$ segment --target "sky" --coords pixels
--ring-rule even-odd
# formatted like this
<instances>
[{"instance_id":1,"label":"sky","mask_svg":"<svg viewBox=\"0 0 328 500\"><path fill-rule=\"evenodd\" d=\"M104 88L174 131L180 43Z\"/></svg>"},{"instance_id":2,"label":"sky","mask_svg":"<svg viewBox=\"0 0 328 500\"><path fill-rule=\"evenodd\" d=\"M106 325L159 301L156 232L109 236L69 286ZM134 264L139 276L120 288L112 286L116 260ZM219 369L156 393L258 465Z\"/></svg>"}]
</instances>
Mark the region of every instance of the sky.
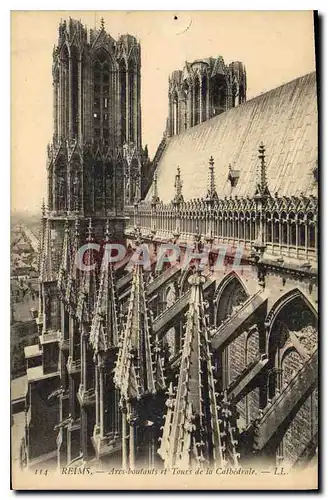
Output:
<instances>
[{"instance_id":1,"label":"sky","mask_svg":"<svg viewBox=\"0 0 328 500\"><path fill-rule=\"evenodd\" d=\"M168 76L176 69L182 69L185 62L201 58L222 56L227 64L233 61L242 61L247 69L247 100L315 69L314 40L312 12L304 11L184 11L180 12L166 11L134 11L130 12L110 11L101 12L83 11L12 11L11 26L11 210L39 212L42 196L46 197L46 148L52 137L52 50L57 41L59 21L70 17L81 20L88 28L100 27L100 17L104 18L106 31L115 39L121 34L129 33L137 37L141 44L141 83L142 139L143 145L148 144L149 154L153 156L162 137L165 128L168 106Z\"/></svg>"}]
</instances>

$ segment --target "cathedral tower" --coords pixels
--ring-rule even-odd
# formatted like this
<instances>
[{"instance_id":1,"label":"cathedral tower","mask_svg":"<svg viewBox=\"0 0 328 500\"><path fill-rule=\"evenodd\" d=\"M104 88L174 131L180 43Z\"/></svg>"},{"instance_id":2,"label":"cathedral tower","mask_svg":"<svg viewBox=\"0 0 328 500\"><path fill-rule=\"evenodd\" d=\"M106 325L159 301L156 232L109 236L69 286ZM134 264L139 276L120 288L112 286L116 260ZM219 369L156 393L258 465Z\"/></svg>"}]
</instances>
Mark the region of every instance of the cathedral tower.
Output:
<instances>
[{"instance_id":1,"label":"cathedral tower","mask_svg":"<svg viewBox=\"0 0 328 500\"><path fill-rule=\"evenodd\" d=\"M48 149L48 204L50 212L55 216L67 215L78 212L82 216L118 216L122 214L123 205L133 203L140 195L141 169L141 121L140 98L140 45L132 35L122 35L117 42L105 30L103 19L100 29L88 31L80 22L70 19L68 23L64 20L59 27L58 44L53 51L53 140Z\"/></svg>"},{"instance_id":2,"label":"cathedral tower","mask_svg":"<svg viewBox=\"0 0 328 500\"><path fill-rule=\"evenodd\" d=\"M169 111L167 132L169 136L176 135L237 105L246 101L246 71L244 65L240 62L233 62L226 66L224 59L220 56L216 58L208 58L185 63L183 70L175 70L169 78Z\"/></svg>"},{"instance_id":3,"label":"cathedral tower","mask_svg":"<svg viewBox=\"0 0 328 500\"><path fill-rule=\"evenodd\" d=\"M142 164L144 156L141 146L140 78L140 43L131 35L122 35L116 42L106 31L102 19L100 29L88 31L80 22L70 19L59 24L58 43L53 52L53 137L48 149L47 173L48 177L47 211L43 209L40 266L40 307L38 319L39 341L37 352L42 352L42 363L29 377L30 406L33 410L26 424L26 447L29 467L37 456L53 454L55 447L58 467L80 457L84 460L100 453L103 436L108 428L100 425L102 413L98 413L100 388L96 387L99 379L94 377L93 350L88 341L96 302L99 276L96 272L80 273L75 264L76 251L85 243L103 243L110 232L114 241L124 240L124 208L139 199L141 194ZM45 428L38 432L39 415L51 405L51 418L44 416ZM85 257L97 260L90 249ZM94 427L99 428L95 434L94 445L91 439Z\"/></svg>"}]
</instances>

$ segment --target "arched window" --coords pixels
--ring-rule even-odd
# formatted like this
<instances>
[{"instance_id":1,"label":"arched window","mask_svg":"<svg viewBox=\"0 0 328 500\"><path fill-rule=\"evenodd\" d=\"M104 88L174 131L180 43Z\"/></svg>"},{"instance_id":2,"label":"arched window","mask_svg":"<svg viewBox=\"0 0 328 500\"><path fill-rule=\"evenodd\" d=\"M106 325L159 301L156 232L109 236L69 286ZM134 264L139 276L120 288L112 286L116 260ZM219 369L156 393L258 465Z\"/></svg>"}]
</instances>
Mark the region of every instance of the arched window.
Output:
<instances>
[{"instance_id":1,"label":"arched window","mask_svg":"<svg viewBox=\"0 0 328 500\"><path fill-rule=\"evenodd\" d=\"M68 203L67 194L67 168L65 160L63 156L59 156L56 160L55 171L55 210L59 211L63 211L67 210L67 201Z\"/></svg>"},{"instance_id":2,"label":"arched window","mask_svg":"<svg viewBox=\"0 0 328 500\"><path fill-rule=\"evenodd\" d=\"M200 231L202 235L206 234L206 212L202 212L200 224Z\"/></svg>"},{"instance_id":3,"label":"arched window","mask_svg":"<svg viewBox=\"0 0 328 500\"><path fill-rule=\"evenodd\" d=\"M49 209L50 211L54 210L53 205L53 167L50 167L49 171L48 172L48 191Z\"/></svg>"},{"instance_id":4,"label":"arched window","mask_svg":"<svg viewBox=\"0 0 328 500\"><path fill-rule=\"evenodd\" d=\"M195 98L194 109L195 117L195 121L194 125L197 125L200 121L200 84L198 76L197 78L196 76L194 86Z\"/></svg>"},{"instance_id":5,"label":"arched window","mask_svg":"<svg viewBox=\"0 0 328 500\"><path fill-rule=\"evenodd\" d=\"M137 190L139 178L139 164L137 159L133 158L131 162L131 184L130 191L131 201L133 202L138 198L139 194L138 190ZM168 220L168 215L167 218Z\"/></svg>"},{"instance_id":6,"label":"arched window","mask_svg":"<svg viewBox=\"0 0 328 500\"><path fill-rule=\"evenodd\" d=\"M251 214L250 231L250 237L251 241L254 241L256 238L256 215L254 211L252 211Z\"/></svg>"},{"instance_id":7,"label":"arched window","mask_svg":"<svg viewBox=\"0 0 328 500\"><path fill-rule=\"evenodd\" d=\"M72 136L77 138L78 130L78 102L79 96L78 87L79 89L78 80L78 53L77 48L73 46L71 48L72 82L72 93L71 91L72 99Z\"/></svg>"},{"instance_id":8,"label":"arched window","mask_svg":"<svg viewBox=\"0 0 328 500\"><path fill-rule=\"evenodd\" d=\"M59 67L57 67L53 75L54 95L54 99L53 103L54 107L54 136L57 140L58 137L59 131L59 109L60 105L59 98L59 86L60 76Z\"/></svg>"},{"instance_id":9,"label":"arched window","mask_svg":"<svg viewBox=\"0 0 328 500\"><path fill-rule=\"evenodd\" d=\"M124 60L121 60L120 65L120 96L121 118L121 138L122 144L126 142L127 139L126 134L126 65Z\"/></svg>"},{"instance_id":10,"label":"arched window","mask_svg":"<svg viewBox=\"0 0 328 500\"><path fill-rule=\"evenodd\" d=\"M94 86L93 91L94 91L93 104L93 115L94 137L96 139L100 139L100 120L101 108L100 104L101 98L101 66L99 61L95 61L94 66L94 78L93 82Z\"/></svg>"},{"instance_id":11,"label":"arched window","mask_svg":"<svg viewBox=\"0 0 328 500\"><path fill-rule=\"evenodd\" d=\"M245 216L243 212L242 211L239 215L239 239L244 240L245 240Z\"/></svg>"},{"instance_id":12,"label":"arched window","mask_svg":"<svg viewBox=\"0 0 328 500\"><path fill-rule=\"evenodd\" d=\"M73 333L74 337L73 346L73 359L78 361L81 357L81 348L80 341L81 337L80 334L79 325L76 319L73 319Z\"/></svg>"},{"instance_id":13,"label":"arched window","mask_svg":"<svg viewBox=\"0 0 328 500\"><path fill-rule=\"evenodd\" d=\"M106 61L103 66L103 97L102 95L103 101L103 119L102 123L103 127L103 137L105 141L109 139L110 112L111 96L111 77L110 66Z\"/></svg>"},{"instance_id":14,"label":"arched window","mask_svg":"<svg viewBox=\"0 0 328 500\"><path fill-rule=\"evenodd\" d=\"M202 115L200 118L200 120L201 122L206 120L206 106L207 90L208 92L207 85L207 78L205 74L202 78L202 90L201 94L202 102Z\"/></svg>"},{"instance_id":15,"label":"arched window","mask_svg":"<svg viewBox=\"0 0 328 500\"><path fill-rule=\"evenodd\" d=\"M289 225L288 223L289 229L289 244L292 246L296 246L296 226L295 215L292 211L289 215Z\"/></svg>"},{"instance_id":16,"label":"arched window","mask_svg":"<svg viewBox=\"0 0 328 500\"><path fill-rule=\"evenodd\" d=\"M273 243L278 244L279 244L279 226L280 222L279 215L277 212L274 212L272 217L273 221Z\"/></svg>"},{"instance_id":17,"label":"arched window","mask_svg":"<svg viewBox=\"0 0 328 500\"><path fill-rule=\"evenodd\" d=\"M110 101L112 88L111 75L112 75L111 68L111 62L109 54L103 48L95 54L93 68L93 114L94 136L96 140L102 139L106 141L109 139Z\"/></svg>"},{"instance_id":18,"label":"arched window","mask_svg":"<svg viewBox=\"0 0 328 500\"><path fill-rule=\"evenodd\" d=\"M300 294L294 294L294 298L288 299L281 298L274 307L276 312L269 326L268 345L268 358L269 388L268 397L272 399L287 388L306 361L307 357L312 355L318 346L317 316ZM286 465L293 465L306 447L307 443L315 437L317 421L316 407L317 403L309 393L307 399L304 399L297 412L290 413L290 418L286 418L287 431L281 433L281 441L276 452L280 461L286 461ZM302 432L298 433L298 428L302 428ZM304 352L307 356L304 360ZM281 305L284 301L285 305Z\"/></svg>"},{"instance_id":19,"label":"arched window","mask_svg":"<svg viewBox=\"0 0 328 500\"><path fill-rule=\"evenodd\" d=\"M309 212L307 216L307 246L310 248L314 248L315 246L315 226L313 214L312 212Z\"/></svg>"},{"instance_id":20,"label":"arched window","mask_svg":"<svg viewBox=\"0 0 328 500\"><path fill-rule=\"evenodd\" d=\"M272 240L272 221L271 214L272 213L268 212L266 214L266 242L271 242Z\"/></svg>"},{"instance_id":21,"label":"arched window","mask_svg":"<svg viewBox=\"0 0 328 500\"><path fill-rule=\"evenodd\" d=\"M135 105L135 66L134 62L130 59L129 66L129 140L134 142L135 140L134 128L135 126L135 109L134 111Z\"/></svg>"},{"instance_id":22,"label":"arched window","mask_svg":"<svg viewBox=\"0 0 328 500\"><path fill-rule=\"evenodd\" d=\"M61 58L62 64L62 120L61 127L62 131L62 135L67 137L68 133L69 113L69 56L66 44L63 49Z\"/></svg>"},{"instance_id":23,"label":"arched window","mask_svg":"<svg viewBox=\"0 0 328 500\"><path fill-rule=\"evenodd\" d=\"M94 206L95 212L102 212L103 210L104 187L104 170L103 165L100 160L95 163L94 170Z\"/></svg>"},{"instance_id":24,"label":"arched window","mask_svg":"<svg viewBox=\"0 0 328 500\"><path fill-rule=\"evenodd\" d=\"M234 227L233 231L234 239L239 239L239 219L238 212L235 211L233 215L233 223Z\"/></svg>"},{"instance_id":25,"label":"arched window","mask_svg":"<svg viewBox=\"0 0 328 500\"><path fill-rule=\"evenodd\" d=\"M245 239L246 241L250 241L250 214L247 210L245 214Z\"/></svg>"},{"instance_id":26,"label":"arched window","mask_svg":"<svg viewBox=\"0 0 328 500\"><path fill-rule=\"evenodd\" d=\"M299 213L297 219L298 240L298 246L304 247L305 245L305 230L304 215L303 213Z\"/></svg>"},{"instance_id":27,"label":"arched window","mask_svg":"<svg viewBox=\"0 0 328 500\"><path fill-rule=\"evenodd\" d=\"M231 238L233 237L233 213L229 211L228 214L228 237Z\"/></svg>"},{"instance_id":28,"label":"arched window","mask_svg":"<svg viewBox=\"0 0 328 500\"><path fill-rule=\"evenodd\" d=\"M260 345L259 332L257 328L254 328L249 331L246 341L245 358L245 367L252 363L258 358L260 351ZM259 409L259 388L254 388L250 393L246 395L245 401L246 411L246 427L253 420L257 417Z\"/></svg>"},{"instance_id":29,"label":"arched window","mask_svg":"<svg viewBox=\"0 0 328 500\"><path fill-rule=\"evenodd\" d=\"M191 110L190 105L190 96L191 98L190 92L190 88L188 84L187 83L185 87L184 102L184 130L185 130L190 126L190 122L189 119Z\"/></svg>"},{"instance_id":30,"label":"arched window","mask_svg":"<svg viewBox=\"0 0 328 500\"><path fill-rule=\"evenodd\" d=\"M173 97L173 135L177 135L179 132L179 107L178 96L176 92Z\"/></svg>"},{"instance_id":31,"label":"arched window","mask_svg":"<svg viewBox=\"0 0 328 500\"><path fill-rule=\"evenodd\" d=\"M226 278L225 284L221 285L224 287L217 291L215 299L215 309L214 316L216 325L220 326L225 319L233 316L247 299L248 296L240 280L232 274ZM227 346L220 355L219 367L221 372L220 377L224 389L228 386L234 374L233 373L234 368L230 362L231 355L234 360L233 344Z\"/></svg>"},{"instance_id":32,"label":"arched window","mask_svg":"<svg viewBox=\"0 0 328 500\"><path fill-rule=\"evenodd\" d=\"M194 90L193 83L191 83L191 85L189 88L189 111L188 109L189 117L189 125L191 128L194 124L194 116L193 112L194 106Z\"/></svg>"},{"instance_id":33,"label":"arched window","mask_svg":"<svg viewBox=\"0 0 328 500\"><path fill-rule=\"evenodd\" d=\"M104 207L108 210L112 210L114 206L114 192L113 171L113 166L111 162L108 162L105 166L105 203L106 207Z\"/></svg>"},{"instance_id":34,"label":"arched window","mask_svg":"<svg viewBox=\"0 0 328 500\"><path fill-rule=\"evenodd\" d=\"M287 219L286 212L282 212L281 215L281 244L283 245L287 245L288 238L288 234Z\"/></svg>"},{"instance_id":35,"label":"arched window","mask_svg":"<svg viewBox=\"0 0 328 500\"><path fill-rule=\"evenodd\" d=\"M221 112L225 111L227 107L227 90L225 82L219 89L219 104Z\"/></svg>"},{"instance_id":36,"label":"arched window","mask_svg":"<svg viewBox=\"0 0 328 500\"><path fill-rule=\"evenodd\" d=\"M212 103L211 116L217 115L225 111L227 107L227 88L225 78L223 75L217 75L213 78L211 78L210 85L211 85Z\"/></svg>"},{"instance_id":37,"label":"arched window","mask_svg":"<svg viewBox=\"0 0 328 500\"><path fill-rule=\"evenodd\" d=\"M226 211L224 211L223 216L223 220L222 224L223 228L222 236L226 238L227 236L228 238L228 215Z\"/></svg>"},{"instance_id":38,"label":"arched window","mask_svg":"<svg viewBox=\"0 0 328 500\"><path fill-rule=\"evenodd\" d=\"M216 233L218 237L223 236L223 215L222 211L218 211L220 212L217 212L217 231Z\"/></svg>"}]
</instances>

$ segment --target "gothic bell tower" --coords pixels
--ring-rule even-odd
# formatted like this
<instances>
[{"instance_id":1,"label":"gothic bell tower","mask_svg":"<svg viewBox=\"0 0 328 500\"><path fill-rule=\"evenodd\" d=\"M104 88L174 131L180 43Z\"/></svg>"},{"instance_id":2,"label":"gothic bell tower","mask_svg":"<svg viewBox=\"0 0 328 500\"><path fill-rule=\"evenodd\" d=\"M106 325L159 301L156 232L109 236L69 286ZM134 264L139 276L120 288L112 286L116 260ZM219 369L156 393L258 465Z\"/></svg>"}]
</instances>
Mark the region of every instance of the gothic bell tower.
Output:
<instances>
[{"instance_id":1,"label":"gothic bell tower","mask_svg":"<svg viewBox=\"0 0 328 500\"><path fill-rule=\"evenodd\" d=\"M39 348L42 353L42 365L37 379L30 381L31 406L38 406L39 379L43 377L48 381L42 385L45 401L52 405L53 419L44 418L49 424L42 439L43 449L39 451L37 425L33 417L27 425L27 448L30 459L34 454L56 452L59 465L69 463L82 453L84 460L94 454L90 430L97 421L99 396L92 377L85 374L94 373L93 352L87 340L96 303L99 270L81 275L75 264L75 257L79 248L86 242L101 243L110 237L115 241L124 240L125 206L133 203L140 198L143 160L145 156L141 144L140 77L140 43L131 35L122 35L117 41L106 32L103 19L99 29L89 31L78 21L70 19L59 24L58 44L53 48L53 138L48 147L47 169L48 179L47 209L43 208L40 247L40 303L38 319L39 337Z\"/></svg>"},{"instance_id":2,"label":"gothic bell tower","mask_svg":"<svg viewBox=\"0 0 328 500\"><path fill-rule=\"evenodd\" d=\"M67 24L65 20L59 25L58 43L53 52L53 142L48 148L48 206L51 215L58 217L78 214L82 217L108 217L114 219L123 215L124 204L132 204L139 195L141 180L142 158L141 139L140 78L140 45L132 35L122 35L117 42L106 31L102 19L100 29L88 31L80 22L70 19Z\"/></svg>"}]
</instances>

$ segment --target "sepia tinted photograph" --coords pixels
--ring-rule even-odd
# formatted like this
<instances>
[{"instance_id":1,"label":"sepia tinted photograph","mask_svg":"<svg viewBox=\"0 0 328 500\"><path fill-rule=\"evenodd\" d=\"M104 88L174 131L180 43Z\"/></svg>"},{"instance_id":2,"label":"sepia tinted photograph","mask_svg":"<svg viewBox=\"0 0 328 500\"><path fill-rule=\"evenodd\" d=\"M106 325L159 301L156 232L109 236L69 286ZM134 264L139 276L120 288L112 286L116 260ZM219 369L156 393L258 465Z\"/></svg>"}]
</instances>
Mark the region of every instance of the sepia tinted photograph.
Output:
<instances>
[{"instance_id":1,"label":"sepia tinted photograph","mask_svg":"<svg viewBox=\"0 0 328 500\"><path fill-rule=\"evenodd\" d=\"M11 488L24 490L318 490L318 246L318 107L316 59L317 13L309 11L11 11L11 161L10 378Z\"/></svg>"}]
</instances>

